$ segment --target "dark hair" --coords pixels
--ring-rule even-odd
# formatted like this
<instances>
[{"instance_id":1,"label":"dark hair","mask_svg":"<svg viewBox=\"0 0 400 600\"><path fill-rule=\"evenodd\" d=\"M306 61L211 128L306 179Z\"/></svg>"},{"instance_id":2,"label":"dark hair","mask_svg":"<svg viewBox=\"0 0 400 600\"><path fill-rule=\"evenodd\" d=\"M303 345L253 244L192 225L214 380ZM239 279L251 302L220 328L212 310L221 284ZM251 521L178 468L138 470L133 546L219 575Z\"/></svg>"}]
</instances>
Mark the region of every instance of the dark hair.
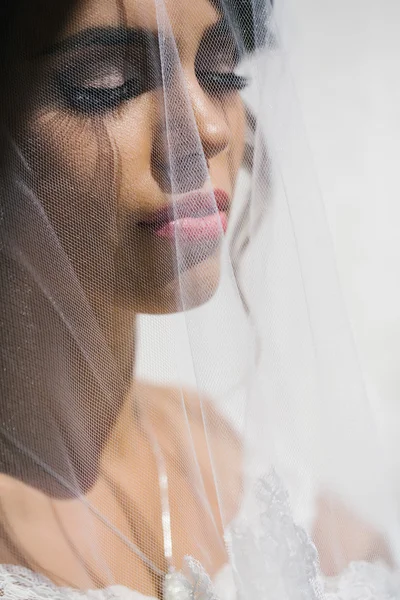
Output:
<instances>
[{"instance_id":1,"label":"dark hair","mask_svg":"<svg viewBox=\"0 0 400 600\"><path fill-rule=\"evenodd\" d=\"M212 0L221 10L232 23L236 31L240 33L244 51L248 53L253 52L265 44L268 31L268 22L269 14L274 0Z\"/></svg>"},{"instance_id":2,"label":"dark hair","mask_svg":"<svg viewBox=\"0 0 400 600\"><path fill-rule=\"evenodd\" d=\"M25 103L30 96L30 91L36 82L35 74L32 70L21 78L18 66L21 59L32 48L37 46L38 41L44 44L55 38L65 21L70 11L76 3L76 0L16 0L1 0L0 5L0 129L2 135L0 142L0 157L4 156L4 125L12 121L20 119L24 112Z\"/></svg>"}]
</instances>

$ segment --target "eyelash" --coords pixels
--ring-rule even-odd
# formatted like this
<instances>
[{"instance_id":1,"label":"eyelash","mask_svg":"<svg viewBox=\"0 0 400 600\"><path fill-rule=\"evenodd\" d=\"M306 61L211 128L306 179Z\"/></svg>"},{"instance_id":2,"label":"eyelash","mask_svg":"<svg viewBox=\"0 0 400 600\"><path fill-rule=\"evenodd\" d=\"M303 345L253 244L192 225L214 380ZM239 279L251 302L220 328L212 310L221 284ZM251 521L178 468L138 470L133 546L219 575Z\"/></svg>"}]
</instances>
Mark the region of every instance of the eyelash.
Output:
<instances>
[{"instance_id":1,"label":"eyelash","mask_svg":"<svg viewBox=\"0 0 400 600\"><path fill-rule=\"evenodd\" d=\"M248 79L233 72L210 72L198 72L197 77L203 88L211 95L224 95L245 89L248 84Z\"/></svg>"},{"instance_id":2,"label":"eyelash","mask_svg":"<svg viewBox=\"0 0 400 600\"><path fill-rule=\"evenodd\" d=\"M130 100L140 95L144 91L138 83L134 80L129 80L119 87L111 88L77 87L69 84L67 81L60 79L59 86L62 97L68 108L80 113L87 115L96 115L113 111L118 108L121 104ZM247 78L238 75L232 72L208 72L198 72L197 77L200 84L208 94L215 96L224 96L244 89L248 84Z\"/></svg>"},{"instance_id":3,"label":"eyelash","mask_svg":"<svg viewBox=\"0 0 400 600\"><path fill-rule=\"evenodd\" d=\"M75 111L85 114L99 114L112 111L118 108L122 103L140 95L140 90L135 80L129 80L121 86L110 88L78 87L71 85L66 82L61 83L60 90L67 107Z\"/></svg>"}]
</instances>

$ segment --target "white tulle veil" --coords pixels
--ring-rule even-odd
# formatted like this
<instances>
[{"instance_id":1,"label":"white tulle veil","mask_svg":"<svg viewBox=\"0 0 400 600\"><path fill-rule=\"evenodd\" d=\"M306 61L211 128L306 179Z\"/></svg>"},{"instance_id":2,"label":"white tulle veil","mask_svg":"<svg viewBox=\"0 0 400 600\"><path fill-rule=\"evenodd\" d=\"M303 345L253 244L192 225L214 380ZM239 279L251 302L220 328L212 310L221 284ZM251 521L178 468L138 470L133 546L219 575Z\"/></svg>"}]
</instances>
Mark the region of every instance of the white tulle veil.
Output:
<instances>
[{"instance_id":1,"label":"white tulle veil","mask_svg":"<svg viewBox=\"0 0 400 600\"><path fill-rule=\"evenodd\" d=\"M15 67L10 95L21 93L25 75L29 92L4 127L0 218L1 282L1 369L0 460L3 482L0 528L6 561L70 588L105 588L116 584L142 591L137 561L145 565L161 596L173 593L162 577L185 573L183 597L212 598L213 557L223 545L232 575L231 597L292 599L324 597L324 575L342 575L356 588L358 575L348 571L351 561L361 561L368 581L368 561L388 561L395 565L400 557L400 534L395 493L376 420L367 395L342 298L323 205L280 30L270 0L192 0L185 5L168 0L116 0L97 18L94 2L77 2L44 48L39 33ZM47 537L70 547L64 563L44 550ZM128 486L120 492L111 467L122 457ZM346 533L356 542L366 529L372 541L351 553ZM56 513L57 533L43 522L44 502ZM127 564L122 575L112 556L115 538ZM70 557L75 557L87 584L71 580ZM129 444L118 441L125 421L136 424ZM154 459L151 473L139 469L150 449ZM193 15L197 10L199 24L208 12L204 31L197 34ZM156 502L145 512L138 490ZM198 39L193 66L190 61L190 39ZM202 527L210 529L206 548L200 538ZM109 469L104 475L104 455Z\"/></svg>"}]
</instances>

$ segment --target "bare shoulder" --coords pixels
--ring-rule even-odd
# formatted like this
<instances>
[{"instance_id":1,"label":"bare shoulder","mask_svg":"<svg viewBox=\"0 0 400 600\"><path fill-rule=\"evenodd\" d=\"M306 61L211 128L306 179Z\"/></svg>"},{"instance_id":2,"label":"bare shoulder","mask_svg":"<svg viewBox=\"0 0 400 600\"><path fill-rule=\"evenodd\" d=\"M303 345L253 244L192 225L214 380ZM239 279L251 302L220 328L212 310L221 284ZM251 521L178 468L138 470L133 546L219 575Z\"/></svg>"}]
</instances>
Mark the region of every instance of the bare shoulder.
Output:
<instances>
[{"instance_id":1,"label":"bare shoulder","mask_svg":"<svg viewBox=\"0 0 400 600\"><path fill-rule=\"evenodd\" d=\"M0 499L1 497L0 508L1 512L6 512L8 508L12 506L14 509L19 510L23 513L26 505L31 505L33 502L37 502L44 495L20 480L0 472Z\"/></svg>"},{"instance_id":2,"label":"bare shoulder","mask_svg":"<svg viewBox=\"0 0 400 600\"><path fill-rule=\"evenodd\" d=\"M314 531L314 540L318 549L323 572L327 575L336 575L352 561L371 561L382 560L390 564L392 563L389 548L385 540L371 525L359 518L337 498L328 494L320 497L317 504L317 516Z\"/></svg>"},{"instance_id":3,"label":"bare shoulder","mask_svg":"<svg viewBox=\"0 0 400 600\"><path fill-rule=\"evenodd\" d=\"M142 406L153 421L161 421L163 425L198 427L205 430L206 434L219 439L229 445L240 447L240 441L239 437L227 420L218 409L215 403L205 395L189 389L171 386L158 386L138 381L135 385L135 390Z\"/></svg>"},{"instance_id":4,"label":"bare shoulder","mask_svg":"<svg viewBox=\"0 0 400 600\"><path fill-rule=\"evenodd\" d=\"M18 557L15 552L15 539L16 535L13 516L17 515L23 524L25 516L29 511L29 507L33 504L37 505L40 494L22 482L5 474L0 474L0 496L1 500L0 505L0 564L14 564L18 565Z\"/></svg>"},{"instance_id":5,"label":"bare shoulder","mask_svg":"<svg viewBox=\"0 0 400 600\"><path fill-rule=\"evenodd\" d=\"M136 389L154 428L165 453L174 462L179 455L183 464L190 464L189 460L194 459L201 471L206 488L210 490L218 488L218 494L225 505L229 518L233 518L237 510L241 488L242 478L241 460L242 450L240 439L225 417L220 413L212 400L193 391L176 387L153 386L146 383L139 383Z\"/></svg>"}]
</instances>

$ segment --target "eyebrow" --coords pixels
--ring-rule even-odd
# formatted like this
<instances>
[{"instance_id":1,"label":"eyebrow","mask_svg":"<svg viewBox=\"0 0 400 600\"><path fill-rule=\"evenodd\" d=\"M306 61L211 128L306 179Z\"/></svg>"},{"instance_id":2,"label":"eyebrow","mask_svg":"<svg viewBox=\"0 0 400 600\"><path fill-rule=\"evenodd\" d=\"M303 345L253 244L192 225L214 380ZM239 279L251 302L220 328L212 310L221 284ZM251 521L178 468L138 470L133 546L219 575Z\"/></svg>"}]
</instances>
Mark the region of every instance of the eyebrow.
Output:
<instances>
[{"instance_id":1,"label":"eyebrow","mask_svg":"<svg viewBox=\"0 0 400 600\"><path fill-rule=\"evenodd\" d=\"M132 45L158 44L158 35L149 30L138 28L128 28L122 27L103 27L89 28L81 31L76 34L57 42L44 50L42 55L51 55L98 46L113 47Z\"/></svg>"},{"instance_id":2,"label":"eyebrow","mask_svg":"<svg viewBox=\"0 0 400 600\"><path fill-rule=\"evenodd\" d=\"M220 49L222 41L231 41L240 60L244 54L244 48L240 36L234 35L237 33L232 29L232 25L228 19L222 16L216 23L207 28L203 36L201 44L216 45Z\"/></svg>"},{"instance_id":3,"label":"eyebrow","mask_svg":"<svg viewBox=\"0 0 400 600\"><path fill-rule=\"evenodd\" d=\"M40 55L44 56L67 53L71 51L79 50L98 46L107 47L121 47L131 45L150 48L158 47L159 43L158 34L147 29L141 28L130 28L122 26L110 26L106 27L97 27L85 29L67 38L61 40L53 44L42 51ZM208 38L211 43L218 42L218 37L228 36L234 38L230 25L227 19L223 17L206 29L203 38Z\"/></svg>"}]
</instances>

